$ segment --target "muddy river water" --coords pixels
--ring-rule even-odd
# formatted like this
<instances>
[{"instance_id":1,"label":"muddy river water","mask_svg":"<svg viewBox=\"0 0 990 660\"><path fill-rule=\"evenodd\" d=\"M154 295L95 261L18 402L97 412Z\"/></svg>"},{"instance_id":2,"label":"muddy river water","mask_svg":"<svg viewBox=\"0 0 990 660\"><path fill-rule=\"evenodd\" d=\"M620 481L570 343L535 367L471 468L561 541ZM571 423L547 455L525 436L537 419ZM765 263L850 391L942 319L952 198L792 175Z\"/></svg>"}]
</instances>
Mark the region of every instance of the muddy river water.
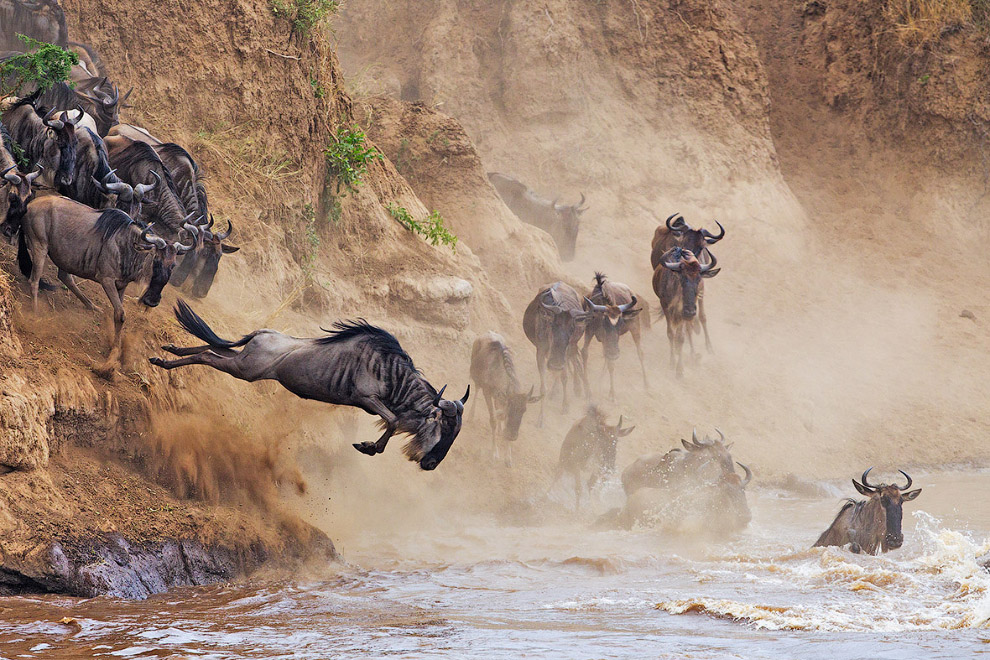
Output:
<instances>
[{"instance_id":1,"label":"muddy river water","mask_svg":"<svg viewBox=\"0 0 990 660\"><path fill-rule=\"evenodd\" d=\"M749 495L754 520L740 537L720 542L676 542L650 531L592 531L585 520L550 526L511 527L481 517L444 532L358 535L343 546L347 562L318 577L287 581L256 578L244 584L178 590L137 603L103 598L25 597L0 599L0 658L569 658L961 658L990 653L990 576L974 559L990 550L990 472L913 474L924 493L904 509L905 546L881 557L856 556L839 549L808 549L838 509L839 498L852 493L848 482L821 484L828 493L813 497L757 487Z\"/></svg>"}]
</instances>

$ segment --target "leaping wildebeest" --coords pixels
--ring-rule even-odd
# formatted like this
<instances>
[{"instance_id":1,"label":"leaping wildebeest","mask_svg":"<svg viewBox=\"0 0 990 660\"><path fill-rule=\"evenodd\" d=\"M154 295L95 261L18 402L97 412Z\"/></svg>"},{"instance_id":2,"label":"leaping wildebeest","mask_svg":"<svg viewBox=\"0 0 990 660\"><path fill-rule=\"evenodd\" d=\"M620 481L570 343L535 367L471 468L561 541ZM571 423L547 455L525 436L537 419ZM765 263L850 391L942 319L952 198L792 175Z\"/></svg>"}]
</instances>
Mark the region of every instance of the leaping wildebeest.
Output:
<instances>
[{"instance_id":1,"label":"leaping wildebeest","mask_svg":"<svg viewBox=\"0 0 990 660\"><path fill-rule=\"evenodd\" d=\"M580 201L576 204L570 205L558 204L557 199L549 200L538 195L517 179L497 172L490 172L487 176L508 208L522 221L544 230L552 237L563 261L572 261L575 255L576 241L580 225L580 217L588 208L584 206L585 197L582 192Z\"/></svg>"},{"instance_id":2,"label":"leaping wildebeest","mask_svg":"<svg viewBox=\"0 0 990 660\"><path fill-rule=\"evenodd\" d=\"M725 237L725 230L719 222L715 221L721 231L717 236L702 228L695 229L689 226L680 214L675 213L668 217L663 225L658 226L652 239L651 260L651 266L655 270L659 264L663 254L673 247L682 247L692 252L697 258L702 259L703 251Z\"/></svg>"},{"instance_id":3,"label":"leaping wildebeest","mask_svg":"<svg viewBox=\"0 0 990 660\"><path fill-rule=\"evenodd\" d=\"M903 502L916 499L923 489L909 490L913 482L907 473L899 471L908 480L904 486L882 484L870 485L867 478L872 466L862 474L861 483L853 479L853 485L860 494L867 496L867 500L848 499L828 529L818 538L813 547L849 545L853 553L877 554L878 549L884 552L901 547L903 540L902 528Z\"/></svg>"},{"instance_id":4,"label":"leaping wildebeest","mask_svg":"<svg viewBox=\"0 0 990 660\"><path fill-rule=\"evenodd\" d=\"M593 338L602 343L604 355L610 379L610 399L615 400L614 366L619 357L619 338L627 332L632 336L641 365L644 386L649 387L641 342L641 324L650 327L649 310L645 302L640 302L627 285L608 280L603 273L597 272L595 276L596 284L590 296L585 299L585 309L592 314L586 325L583 345L581 351L584 368L588 370L588 359L589 345ZM639 314L645 310L646 314Z\"/></svg>"},{"instance_id":5,"label":"leaping wildebeest","mask_svg":"<svg viewBox=\"0 0 990 660\"><path fill-rule=\"evenodd\" d=\"M357 450L370 456L383 453L392 434L401 433L413 436L403 449L409 460L416 461L423 470L434 470L446 456L461 428L463 408L469 397L470 385L461 400L446 400L442 398L446 386L437 391L421 374L393 335L362 320L337 322L327 336L318 338L297 338L269 329L256 330L235 341L223 340L181 299L174 310L179 323L187 331L207 344L186 349L166 344L163 349L181 358L173 360L151 357L151 364L166 369L198 364L208 366L248 382L265 379L275 380L298 397L339 405L353 406L380 417L384 432L377 441L353 444Z\"/></svg>"},{"instance_id":6,"label":"leaping wildebeest","mask_svg":"<svg viewBox=\"0 0 990 660\"><path fill-rule=\"evenodd\" d=\"M628 436L636 426L622 428L622 416L614 426L606 424L606 414L596 406L590 405L586 414L573 425L566 435L561 447L555 482L565 473L572 476L575 485L576 509L580 508L581 493L584 485L582 473L590 468L591 473L587 482L589 494L598 481L614 472L617 452L618 438Z\"/></svg>"},{"instance_id":7,"label":"leaping wildebeest","mask_svg":"<svg viewBox=\"0 0 990 660\"><path fill-rule=\"evenodd\" d=\"M513 355L502 336L494 332L489 332L476 339L472 347L470 370L471 378L484 397L488 409L492 440L493 458L499 458L499 440L505 443L505 464L511 466L511 445L518 437L521 421L529 405L540 400L542 396L533 396L533 386L528 392L524 391L516 374Z\"/></svg>"},{"instance_id":8,"label":"leaping wildebeest","mask_svg":"<svg viewBox=\"0 0 990 660\"><path fill-rule=\"evenodd\" d=\"M721 269L716 267L717 261L713 254L708 264L701 264L693 253L683 248L675 247L665 252L653 276L653 288L660 301L667 322L667 332L670 348L670 362L679 377L683 375L682 350L686 334L693 355L693 334L699 332L699 325L704 329L706 344L711 347L704 316L704 309L701 304L704 292L704 279L714 277Z\"/></svg>"},{"instance_id":9,"label":"leaping wildebeest","mask_svg":"<svg viewBox=\"0 0 990 660\"><path fill-rule=\"evenodd\" d=\"M106 365L111 364L120 354L121 333L124 322L123 294L128 284L141 279L149 280L149 285L138 301L148 307L156 307L160 302L162 289L166 285L177 256L193 248L153 235L151 227L135 221L121 211L114 209L99 211L64 197L48 196L31 201L22 220L19 253L31 256L26 264L21 260L21 266L30 265L30 286L34 308L37 313L38 290L42 272L49 258L58 269L58 279L89 309L94 309L92 303L76 286L74 275L100 283L113 308L114 326L114 343Z\"/></svg>"},{"instance_id":10,"label":"leaping wildebeest","mask_svg":"<svg viewBox=\"0 0 990 660\"><path fill-rule=\"evenodd\" d=\"M542 288L524 312L523 325L524 332L537 351L537 363L541 384L540 397L546 397L546 373L548 369L560 379L562 386L562 405L565 413L568 407L567 388L567 370L570 366L575 382L575 390L583 383L586 394L588 386L577 345L584 331L584 326L592 314L583 309L580 296L573 287L559 281ZM541 403L541 408L539 424L542 425L545 399Z\"/></svg>"}]
</instances>

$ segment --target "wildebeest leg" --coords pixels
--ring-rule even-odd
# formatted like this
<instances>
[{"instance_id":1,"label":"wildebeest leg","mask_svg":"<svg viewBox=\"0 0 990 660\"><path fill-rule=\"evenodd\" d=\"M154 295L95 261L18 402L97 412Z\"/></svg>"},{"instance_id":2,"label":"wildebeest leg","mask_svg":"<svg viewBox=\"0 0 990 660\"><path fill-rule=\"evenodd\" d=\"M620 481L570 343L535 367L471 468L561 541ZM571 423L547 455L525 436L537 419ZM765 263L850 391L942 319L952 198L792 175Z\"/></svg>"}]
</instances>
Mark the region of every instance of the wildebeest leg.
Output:
<instances>
[{"instance_id":1,"label":"wildebeest leg","mask_svg":"<svg viewBox=\"0 0 990 660\"><path fill-rule=\"evenodd\" d=\"M121 299L123 290L127 286L121 287L112 279L107 279L100 282L113 308L114 330L114 336L113 343L110 354L107 360L106 366L109 366L111 362L119 358L120 353L122 328L125 320L125 315Z\"/></svg>"},{"instance_id":2,"label":"wildebeest leg","mask_svg":"<svg viewBox=\"0 0 990 660\"><path fill-rule=\"evenodd\" d=\"M352 444L360 452L372 456L381 453L385 450L388 441L395 431L397 418L384 404L378 397L371 397L363 401L363 407L372 412L379 415L385 423L385 429L381 437L374 443L366 442Z\"/></svg>"},{"instance_id":3,"label":"wildebeest leg","mask_svg":"<svg viewBox=\"0 0 990 660\"><path fill-rule=\"evenodd\" d=\"M668 317L667 322L667 332L670 356L670 366L673 370L676 366L675 353L675 333L672 320Z\"/></svg>"},{"instance_id":4,"label":"wildebeest leg","mask_svg":"<svg viewBox=\"0 0 990 660\"><path fill-rule=\"evenodd\" d=\"M540 404L540 413L537 427L542 429L544 418L544 412L546 401L546 387L545 383L546 361L546 356L543 350L538 347L537 350L537 354L538 370L540 378L540 393L541 397Z\"/></svg>"},{"instance_id":5,"label":"wildebeest leg","mask_svg":"<svg viewBox=\"0 0 990 660\"><path fill-rule=\"evenodd\" d=\"M694 320L685 324L684 325L684 333L686 336L689 346L691 359L699 359L700 357L696 352L693 343L693 334L696 334L698 320Z\"/></svg>"},{"instance_id":6,"label":"wildebeest leg","mask_svg":"<svg viewBox=\"0 0 990 660\"><path fill-rule=\"evenodd\" d=\"M676 354L676 374L678 378L683 377L683 357L684 331L684 323L678 325L677 329L675 331L675 338L674 338Z\"/></svg>"},{"instance_id":7,"label":"wildebeest leg","mask_svg":"<svg viewBox=\"0 0 990 660\"><path fill-rule=\"evenodd\" d=\"M71 273L58 269L58 278L84 305L89 310L94 310L95 308L91 301L80 291Z\"/></svg>"},{"instance_id":8,"label":"wildebeest leg","mask_svg":"<svg viewBox=\"0 0 990 660\"><path fill-rule=\"evenodd\" d=\"M606 359L606 365L609 373L610 385L610 400L615 401L614 372L614 361Z\"/></svg>"},{"instance_id":9,"label":"wildebeest leg","mask_svg":"<svg viewBox=\"0 0 990 660\"><path fill-rule=\"evenodd\" d=\"M168 344L160 346L164 350L177 356L187 356L196 354L211 350L226 357L235 357L239 354L235 350L218 347L211 347L209 344L195 347L178 347L173 344Z\"/></svg>"},{"instance_id":10,"label":"wildebeest leg","mask_svg":"<svg viewBox=\"0 0 990 660\"><path fill-rule=\"evenodd\" d=\"M701 326L703 330L705 338L706 348L709 353L714 353L707 326L707 319L704 306L704 299L702 298L699 302L699 307L698 314Z\"/></svg>"},{"instance_id":11,"label":"wildebeest leg","mask_svg":"<svg viewBox=\"0 0 990 660\"><path fill-rule=\"evenodd\" d=\"M562 411L566 413L568 411L567 382L567 364L565 362L564 368L559 373L558 378L560 379L562 387Z\"/></svg>"},{"instance_id":12,"label":"wildebeest leg","mask_svg":"<svg viewBox=\"0 0 990 660\"><path fill-rule=\"evenodd\" d=\"M211 350L208 350L175 360L164 360L158 357L149 358L149 362L156 366L169 370L179 367L191 365L205 365L239 378L239 373L232 373L235 368L234 362L231 358L219 355Z\"/></svg>"},{"instance_id":13,"label":"wildebeest leg","mask_svg":"<svg viewBox=\"0 0 990 660\"><path fill-rule=\"evenodd\" d=\"M492 440L492 457L498 459L497 428L496 412L492 394L487 388L482 390L489 413L489 422Z\"/></svg>"},{"instance_id":14,"label":"wildebeest leg","mask_svg":"<svg viewBox=\"0 0 990 660\"><path fill-rule=\"evenodd\" d=\"M641 366L645 389L649 389L649 383L645 366L644 354L641 342L641 335L639 329L635 328L631 333L637 352L637 353Z\"/></svg>"},{"instance_id":15,"label":"wildebeest leg","mask_svg":"<svg viewBox=\"0 0 990 660\"><path fill-rule=\"evenodd\" d=\"M587 329L584 336L584 342L580 352L581 358L583 365L585 382L588 380L587 372L589 361L588 359L589 355L589 349L590 343L593 337L592 333Z\"/></svg>"},{"instance_id":16,"label":"wildebeest leg","mask_svg":"<svg viewBox=\"0 0 990 660\"><path fill-rule=\"evenodd\" d=\"M32 262L32 270L29 283L32 297L32 308L34 313L38 313L38 299L39 287L42 276L47 260L47 245L38 245L31 242L28 247Z\"/></svg>"}]
</instances>

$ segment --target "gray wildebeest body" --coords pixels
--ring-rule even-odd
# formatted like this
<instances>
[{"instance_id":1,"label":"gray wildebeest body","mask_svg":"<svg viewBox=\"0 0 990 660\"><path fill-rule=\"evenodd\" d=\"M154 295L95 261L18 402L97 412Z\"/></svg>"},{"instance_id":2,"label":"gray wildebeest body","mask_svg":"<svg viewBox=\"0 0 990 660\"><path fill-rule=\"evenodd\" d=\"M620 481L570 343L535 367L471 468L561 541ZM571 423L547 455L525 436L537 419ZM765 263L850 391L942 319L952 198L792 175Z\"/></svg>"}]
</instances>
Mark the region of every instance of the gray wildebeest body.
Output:
<instances>
[{"instance_id":1,"label":"gray wildebeest body","mask_svg":"<svg viewBox=\"0 0 990 660\"><path fill-rule=\"evenodd\" d=\"M500 173L490 172L487 176L508 208L522 221L540 228L548 233L553 238L562 261L572 261L575 255L576 241L580 226L580 217L587 209L583 192L579 203L572 205L558 204L556 199L549 200L539 196L517 179Z\"/></svg>"},{"instance_id":2,"label":"gray wildebeest body","mask_svg":"<svg viewBox=\"0 0 990 660\"><path fill-rule=\"evenodd\" d=\"M556 282L541 289L524 312L523 331L536 348L541 387L540 394L542 398L539 425L543 423L546 389L546 373L548 369L560 379L562 386L562 405L565 413L568 407L567 388L567 368L571 368L576 390L583 382L586 393L588 388L583 367L577 345L584 331L584 326L591 315L583 309L581 298L575 289L562 282Z\"/></svg>"},{"instance_id":3,"label":"gray wildebeest body","mask_svg":"<svg viewBox=\"0 0 990 660\"><path fill-rule=\"evenodd\" d=\"M492 434L492 450L494 459L499 457L499 441L505 442L505 462L507 466L511 465L511 443L517 439L522 418L529 404L539 401L540 397L533 397L533 387L524 392L517 377L512 353L502 336L494 332L488 332L476 339L472 347L470 370L471 379L484 397L488 409L490 426Z\"/></svg>"},{"instance_id":4,"label":"gray wildebeest body","mask_svg":"<svg viewBox=\"0 0 990 660\"><path fill-rule=\"evenodd\" d=\"M31 201L23 218L19 250L30 255L30 285L34 307L37 312L38 287L44 267L49 259L58 269L58 277L88 309L94 309L90 300L78 289L73 276L88 279L101 284L113 308L115 335L108 366L119 356L122 326L124 322L123 294L128 284L141 279L150 281L139 301L149 307L157 306L177 255L192 248L170 242L151 234L151 228L136 222L118 209L99 211L64 197L48 196Z\"/></svg>"},{"instance_id":5,"label":"gray wildebeest body","mask_svg":"<svg viewBox=\"0 0 990 660\"><path fill-rule=\"evenodd\" d=\"M8 188L4 197L5 207L0 207L4 209L3 219L0 223L0 235L6 238L11 238L20 231L23 217L26 212L28 203L33 199L35 193L32 185L35 179L41 174L41 170L25 175L19 174L15 165L8 165L0 174L0 191L4 185Z\"/></svg>"},{"instance_id":6,"label":"gray wildebeest body","mask_svg":"<svg viewBox=\"0 0 990 660\"><path fill-rule=\"evenodd\" d=\"M881 484L873 485L868 483L869 468L863 474L860 482L852 480L857 491L870 499L863 501L847 500L829 528L821 534L813 547L849 545L853 553L863 552L873 555L880 549L884 552L901 547L903 540L902 528L903 502L913 500L921 493L921 489L908 491L913 482L910 476L900 471L908 481L905 486Z\"/></svg>"},{"instance_id":7,"label":"gray wildebeest body","mask_svg":"<svg viewBox=\"0 0 990 660\"><path fill-rule=\"evenodd\" d=\"M51 187L67 192L73 181L78 141L75 130L78 119L71 117L64 111L59 118L55 118L56 111L33 106L33 98L28 97L20 100L4 113L2 119L8 130L11 137L23 150L25 159L29 162L44 167L43 180Z\"/></svg>"},{"instance_id":8,"label":"gray wildebeest body","mask_svg":"<svg viewBox=\"0 0 990 660\"><path fill-rule=\"evenodd\" d=\"M590 469L591 473L586 484L589 496L596 483L614 472L617 452L617 443L619 438L629 435L636 427L622 428L622 416L614 426L606 424L606 415L597 406L591 405L588 409L586 415L575 423L567 433L561 446L555 482L564 474L571 475L575 486L576 510L580 508L581 495L584 487L583 473Z\"/></svg>"},{"instance_id":9,"label":"gray wildebeest body","mask_svg":"<svg viewBox=\"0 0 990 660\"><path fill-rule=\"evenodd\" d=\"M17 38L18 33L43 42L52 43L64 47L68 45L68 32L65 16L57 0L0 0L0 50L20 50L26 47L23 41Z\"/></svg>"},{"instance_id":10,"label":"gray wildebeest body","mask_svg":"<svg viewBox=\"0 0 990 660\"><path fill-rule=\"evenodd\" d=\"M717 261L713 254L708 264L701 264L690 251L675 246L665 253L653 276L653 287L665 316L670 350L670 363L679 377L683 375L683 364L682 351L686 334L694 355L693 334L699 332L699 325L704 328L706 343L710 346L703 306L700 306L704 292L704 279L713 277L721 270L716 267ZM702 319L698 319L700 308Z\"/></svg>"},{"instance_id":11,"label":"gray wildebeest body","mask_svg":"<svg viewBox=\"0 0 990 660\"><path fill-rule=\"evenodd\" d=\"M105 139L113 127L119 123L119 111L132 91L128 91L121 100L116 84L109 82L105 77L99 78L94 77L80 81L74 87L65 82L54 85L43 93L38 100L41 104L61 110L68 111L80 108L91 118L98 134Z\"/></svg>"},{"instance_id":12,"label":"gray wildebeest body","mask_svg":"<svg viewBox=\"0 0 990 660\"><path fill-rule=\"evenodd\" d=\"M393 433L404 433L413 437L404 447L405 455L425 470L434 470L447 454L461 427L463 408L468 399L470 386L459 401L442 399L443 389L436 391L415 367L412 360L391 334L362 320L336 323L328 336L320 338L297 338L269 329L256 330L237 341L221 340L181 299L176 308L176 316L185 330L208 344L185 349L166 344L164 350L183 357L168 361L156 357L149 359L152 364L167 369L196 364L206 365L248 382L266 379L275 380L298 397L338 405L353 406L380 417L384 432L377 442L354 443L355 448L367 455L382 453Z\"/></svg>"},{"instance_id":13,"label":"gray wildebeest body","mask_svg":"<svg viewBox=\"0 0 990 660\"><path fill-rule=\"evenodd\" d=\"M614 368L619 356L619 338L627 332L632 336L640 363L645 387L649 387L641 342L642 325L650 328L649 309L645 302L641 302L626 284L609 281L603 273L595 273L596 284L590 296L585 299L585 309L593 314L586 324L583 346L581 352L584 369L588 369L588 355L591 339L597 339L602 345L610 382L610 399L615 400ZM639 314L645 310L646 314Z\"/></svg>"}]
</instances>

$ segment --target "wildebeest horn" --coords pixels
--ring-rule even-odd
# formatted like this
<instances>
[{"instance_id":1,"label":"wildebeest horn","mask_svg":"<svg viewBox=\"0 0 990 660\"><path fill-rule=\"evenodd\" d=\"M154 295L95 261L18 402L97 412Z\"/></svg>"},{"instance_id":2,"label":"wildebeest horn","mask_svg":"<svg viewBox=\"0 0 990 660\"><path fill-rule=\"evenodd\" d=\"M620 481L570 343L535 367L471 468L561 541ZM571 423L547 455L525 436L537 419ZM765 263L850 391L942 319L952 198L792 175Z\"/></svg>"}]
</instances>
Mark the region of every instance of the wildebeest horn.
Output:
<instances>
[{"instance_id":1,"label":"wildebeest horn","mask_svg":"<svg viewBox=\"0 0 990 660\"><path fill-rule=\"evenodd\" d=\"M592 311L596 313L604 313L608 310L606 306L598 305L592 302L589 298L585 297L584 299Z\"/></svg>"},{"instance_id":2,"label":"wildebeest horn","mask_svg":"<svg viewBox=\"0 0 990 660\"><path fill-rule=\"evenodd\" d=\"M36 171L30 173L25 176L25 180L29 185L33 183L41 174L44 167L38 163Z\"/></svg>"},{"instance_id":3,"label":"wildebeest horn","mask_svg":"<svg viewBox=\"0 0 990 660\"><path fill-rule=\"evenodd\" d=\"M714 254L713 254L709 253L711 260L708 264L701 265L700 272L704 273L709 271L713 269L717 264L717 260Z\"/></svg>"},{"instance_id":4,"label":"wildebeest horn","mask_svg":"<svg viewBox=\"0 0 990 660\"><path fill-rule=\"evenodd\" d=\"M167 242L161 237L154 235L149 235L153 227L153 223L147 226L141 233L140 238L147 244L156 246L164 250L167 246Z\"/></svg>"},{"instance_id":5,"label":"wildebeest horn","mask_svg":"<svg viewBox=\"0 0 990 660\"><path fill-rule=\"evenodd\" d=\"M682 249L678 247L674 247L664 253L664 254L661 258L661 262L664 267L672 271L677 272L681 271L681 259ZM676 259L676 261L669 261L670 257Z\"/></svg>"},{"instance_id":6,"label":"wildebeest horn","mask_svg":"<svg viewBox=\"0 0 990 660\"><path fill-rule=\"evenodd\" d=\"M638 301L636 297L637 296L633 296L631 302L619 306L619 312L624 313L632 309L636 305Z\"/></svg>"},{"instance_id":7,"label":"wildebeest horn","mask_svg":"<svg viewBox=\"0 0 990 660\"><path fill-rule=\"evenodd\" d=\"M214 235L218 240L222 241L228 238L232 231L232 223L228 218L228 228L226 232L219 234Z\"/></svg>"},{"instance_id":8,"label":"wildebeest horn","mask_svg":"<svg viewBox=\"0 0 990 660\"><path fill-rule=\"evenodd\" d=\"M681 215L677 212L668 217L666 220L666 225L669 230L676 232L681 232L689 228Z\"/></svg>"},{"instance_id":9,"label":"wildebeest horn","mask_svg":"<svg viewBox=\"0 0 990 660\"><path fill-rule=\"evenodd\" d=\"M64 128L63 122L57 119L52 118L58 110L54 108L47 113L43 119L43 122L48 126L56 130L60 130Z\"/></svg>"},{"instance_id":10,"label":"wildebeest horn","mask_svg":"<svg viewBox=\"0 0 990 660\"><path fill-rule=\"evenodd\" d=\"M867 488L871 490L875 490L877 486L870 485L867 480L867 476L869 472L873 469L872 466L866 470L862 475L861 480L862 485Z\"/></svg>"},{"instance_id":11,"label":"wildebeest horn","mask_svg":"<svg viewBox=\"0 0 990 660\"><path fill-rule=\"evenodd\" d=\"M215 221L213 214L211 213L208 220L207 229L211 229L214 225Z\"/></svg>"},{"instance_id":12,"label":"wildebeest horn","mask_svg":"<svg viewBox=\"0 0 990 660\"><path fill-rule=\"evenodd\" d=\"M463 405L467 403L470 393L470 384L468 384L465 393L462 398L457 402L461 404L461 409L463 409Z\"/></svg>"},{"instance_id":13,"label":"wildebeest horn","mask_svg":"<svg viewBox=\"0 0 990 660\"><path fill-rule=\"evenodd\" d=\"M740 462L735 463L740 466L744 471L746 476L741 485L744 487L751 481L752 477L752 473L748 467Z\"/></svg>"},{"instance_id":14,"label":"wildebeest horn","mask_svg":"<svg viewBox=\"0 0 990 660\"><path fill-rule=\"evenodd\" d=\"M912 478L908 474L901 470L898 471L903 475L904 475L907 480L907 484L903 487L899 487L900 490L906 490L910 488L913 483Z\"/></svg>"},{"instance_id":15,"label":"wildebeest horn","mask_svg":"<svg viewBox=\"0 0 990 660\"><path fill-rule=\"evenodd\" d=\"M186 246L178 242L173 243L176 250L177 254L184 254L190 251L195 248L195 240L192 245ZM164 239L160 239L161 240L164 244Z\"/></svg>"},{"instance_id":16,"label":"wildebeest horn","mask_svg":"<svg viewBox=\"0 0 990 660\"><path fill-rule=\"evenodd\" d=\"M715 243L723 238L725 234L725 230L723 226L715 219L715 223L719 226L720 232L717 236L712 234L705 229L701 229L701 233L706 237L706 243L711 244Z\"/></svg>"},{"instance_id":17,"label":"wildebeest horn","mask_svg":"<svg viewBox=\"0 0 990 660\"><path fill-rule=\"evenodd\" d=\"M121 104L125 103L131 94L134 88L132 86L125 94L123 98L120 101Z\"/></svg>"},{"instance_id":18,"label":"wildebeest horn","mask_svg":"<svg viewBox=\"0 0 990 660\"><path fill-rule=\"evenodd\" d=\"M82 118L85 114L85 112L81 106L77 106L78 116L74 119L72 119L68 112L63 113L64 122L73 126L77 125Z\"/></svg>"},{"instance_id":19,"label":"wildebeest horn","mask_svg":"<svg viewBox=\"0 0 990 660\"><path fill-rule=\"evenodd\" d=\"M185 221L182 225L182 229L191 235L194 239L198 237L201 228L199 225L191 224Z\"/></svg>"},{"instance_id":20,"label":"wildebeest horn","mask_svg":"<svg viewBox=\"0 0 990 660\"><path fill-rule=\"evenodd\" d=\"M447 386L446 383L437 393L434 399L433 404L438 407L442 399L442 396Z\"/></svg>"},{"instance_id":21,"label":"wildebeest horn","mask_svg":"<svg viewBox=\"0 0 990 660\"><path fill-rule=\"evenodd\" d=\"M582 208L585 203L586 199L584 193L580 192L581 199L574 207L575 210L580 212L586 210L587 207Z\"/></svg>"},{"instance_id":22,"label":"wildebeest horn","mask_svg":"<svg viewBox=\"0 0 990 660\"><path fill-rule=\"evenodd\" d=\"M19 185L21 182L20 176L16 174L11 172L11 170L15 169L16 165L12 165L4 170L2 174L5 180L15 185Z\"/></svg>"},{"instance_id":23,"label":"wildebeest horn","mask_svg":"<svg viewBox=\"0 0 990 660\"><path fill-rule=\"evenodd\" d=\"M724 434L716 427L715 430L716 432L719 436L719 441L724 444L725 440L726 439Z\"/></svg>"}]
</instances>

